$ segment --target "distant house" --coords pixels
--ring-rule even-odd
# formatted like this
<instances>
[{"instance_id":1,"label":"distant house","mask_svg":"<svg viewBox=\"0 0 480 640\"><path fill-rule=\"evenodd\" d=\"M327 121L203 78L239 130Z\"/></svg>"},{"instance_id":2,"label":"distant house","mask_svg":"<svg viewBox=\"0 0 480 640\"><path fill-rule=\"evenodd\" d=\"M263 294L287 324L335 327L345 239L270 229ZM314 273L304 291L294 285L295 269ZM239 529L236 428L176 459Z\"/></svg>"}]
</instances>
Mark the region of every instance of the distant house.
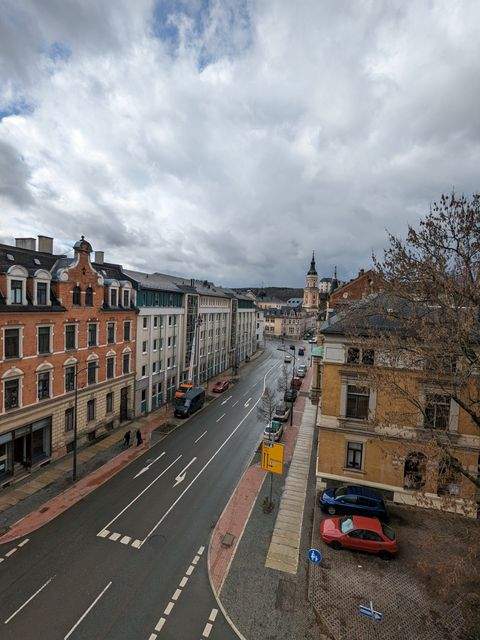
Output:
<instances>
[{"instance_id":1,"label":"distant house","mask_svg":"<svg viewBox=\"0 0 480 640\"><path fill-rule=\"evenodd\" d=\"M329 298L329 308L336 308L354 301L360 300L366 297L377 289L375 285L376 277L373 270L368 270L360 269L358 275L342 286L340 286L333 291Z\"/></svg>"},{"instance_id":2,"label":"distant house","mask_svg":"<svg viewBox=\"0 0 480 640\"><path fill-rule=\"evenodd\" d=\"M287 305L294 308L302 306L303 302L303 298L291 298L287 300Z\"/></svg>"}]
</instances>

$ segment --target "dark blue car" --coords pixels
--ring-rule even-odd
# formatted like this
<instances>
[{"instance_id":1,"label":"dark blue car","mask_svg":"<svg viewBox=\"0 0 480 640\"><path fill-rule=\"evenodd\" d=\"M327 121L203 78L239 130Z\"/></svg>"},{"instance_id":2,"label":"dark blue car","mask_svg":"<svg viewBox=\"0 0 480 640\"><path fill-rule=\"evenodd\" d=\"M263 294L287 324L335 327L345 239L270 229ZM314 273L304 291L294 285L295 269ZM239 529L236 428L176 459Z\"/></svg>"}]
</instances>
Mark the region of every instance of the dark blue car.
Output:
<instances>
[{"instance_id":1,"label":"dark blue car","mask_svg":"<svg viewBox=\"0 0 480 640\"><path fill-rule=\"evenodd\" d=\"M388 514L382 495L368 487L351 485L327 489L322 493L319 499L319 504L322 510L330 515L341 514L355 514L376 517L385 521L388 520Z\"/></svg>"}]
</instances>

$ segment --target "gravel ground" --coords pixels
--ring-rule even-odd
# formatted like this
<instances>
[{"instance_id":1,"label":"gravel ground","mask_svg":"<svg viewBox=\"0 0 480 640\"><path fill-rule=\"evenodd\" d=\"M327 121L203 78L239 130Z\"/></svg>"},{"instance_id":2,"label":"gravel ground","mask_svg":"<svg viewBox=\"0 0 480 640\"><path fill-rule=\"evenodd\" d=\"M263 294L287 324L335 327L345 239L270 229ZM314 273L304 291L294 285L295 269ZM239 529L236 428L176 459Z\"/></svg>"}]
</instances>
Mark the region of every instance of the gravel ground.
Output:
<instances>
[{"instance_id":1,"label":"gravel ground","mask_svg":"<svg viewBox=\"0 0 480 640\"><path fill-rule=\"evenodd\" d=\"M327 640L316 620L315 613L307 599L308 571L307 553L310 543L314 505L316 433L310 470L309 487L305 507L299 568L296 576L265 568L265 561L273 530L285 476L273 476L273 496L275 503L275 510L269 514L264 514L262 508L263 498L269 494L270 478L266 479L260 492L220 595L221 600L232 620L248 640ZM253 462L260 460L258 454Z\"/></svg>"}]
</instances>

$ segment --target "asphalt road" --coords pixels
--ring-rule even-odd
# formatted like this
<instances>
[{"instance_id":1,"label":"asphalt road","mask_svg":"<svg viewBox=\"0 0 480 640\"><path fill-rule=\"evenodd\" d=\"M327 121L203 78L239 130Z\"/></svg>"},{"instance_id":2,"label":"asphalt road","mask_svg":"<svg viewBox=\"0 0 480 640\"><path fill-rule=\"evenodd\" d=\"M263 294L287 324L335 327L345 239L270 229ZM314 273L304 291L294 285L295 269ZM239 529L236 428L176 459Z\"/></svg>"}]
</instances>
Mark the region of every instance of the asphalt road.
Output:
<instances>
[{"instance_id":1,"label":"asphalt road","mask_svg":"<svg viewBox=\"0 0 480 640\"><path fill-rule=\"evenodd\" d=\"M258 419L256 408L265 384L275 387L284 356L273 344L260 357L245 367L238 383L102 486L47 525L30 535L28 543L18 549L20 540L4 547L17 547L17 551L0 564L0 638L17 640L60 639L191 640L206 637L216 640L235 638L217 606L209 586L206 565L207 546L211 531L255 449L264 427Z\"/></svg>"}]
</instances>

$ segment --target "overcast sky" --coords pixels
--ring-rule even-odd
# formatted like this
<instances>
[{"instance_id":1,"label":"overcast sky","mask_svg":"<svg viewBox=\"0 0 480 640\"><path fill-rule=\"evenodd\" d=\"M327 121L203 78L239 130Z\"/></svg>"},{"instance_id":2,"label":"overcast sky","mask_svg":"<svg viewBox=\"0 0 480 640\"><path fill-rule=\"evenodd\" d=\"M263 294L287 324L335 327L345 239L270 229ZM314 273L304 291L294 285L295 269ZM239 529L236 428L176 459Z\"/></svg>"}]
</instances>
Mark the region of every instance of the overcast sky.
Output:
<instances>
[{"instance_id":1,"label":"overcast sky","mask_svg":"<svg viewBox=\"0 0 480 640\"><path fill-rule=\"evenodd\" d=\"M328 277L337 263L340 277L346 278L370 262L370 254L384 246L386 229L402 234L443 191L477 192L480 187L480 2L320 0L157 0L2 0L0 16L0 241L11 242L14 236L54 235L56 250L67 252L81 233L110 260L139 269L205 277L230 286L303 285L312 249L316 251L318 272Z\"/></svg>"}]
</instances>

